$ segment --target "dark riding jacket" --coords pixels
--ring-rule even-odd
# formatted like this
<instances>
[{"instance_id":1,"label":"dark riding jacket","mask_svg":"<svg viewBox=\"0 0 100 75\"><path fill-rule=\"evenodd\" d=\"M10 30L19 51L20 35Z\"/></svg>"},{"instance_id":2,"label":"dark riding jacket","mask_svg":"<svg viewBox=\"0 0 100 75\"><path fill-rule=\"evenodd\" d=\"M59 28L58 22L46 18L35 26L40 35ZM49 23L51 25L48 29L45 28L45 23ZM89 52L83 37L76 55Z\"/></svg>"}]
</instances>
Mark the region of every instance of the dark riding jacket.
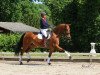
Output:
<instances>
[{"instance_id":1,"label":"dark riding jacket","mask_svg":"<svg viewBox=\"0 0 100 75\"><path fill-rule=\"evenodd\" d=\"M40 28L43 29L47 29L49 26L48 22L46 22L48 21L41 18L40 21Z\"/></svg>"}]
</instances>

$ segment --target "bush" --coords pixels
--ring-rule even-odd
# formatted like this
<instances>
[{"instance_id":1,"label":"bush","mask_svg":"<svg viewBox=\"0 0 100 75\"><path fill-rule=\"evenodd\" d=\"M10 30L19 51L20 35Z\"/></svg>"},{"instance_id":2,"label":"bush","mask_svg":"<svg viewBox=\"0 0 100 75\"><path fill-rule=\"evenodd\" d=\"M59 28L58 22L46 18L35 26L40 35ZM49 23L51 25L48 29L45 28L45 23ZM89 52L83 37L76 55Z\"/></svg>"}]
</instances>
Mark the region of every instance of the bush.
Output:
<instances>
[{"instance_id":1,"label":"bush","mask_svg":"<svg viewBox=\"0 0 100 75\"><path fill-rule=\"evenodd\" d=\"M23 34L14 33L16 34L0 34L0 51L7 52L14 52L15 48L16 50L17 44L19 41L22 35ZM38 48L30 50L33 52L41 52L48 51L46 49Z\"/></svg>"},{"instance_id":2,"label":"bush","mask_svg":"<svg viewBox=\"0 0 100 75\"><path fill-rule=\"evenodd\" d=\"M14 49L13 49L15 45L16 45L19 40L21 35L16 33L17 34L0 34L0 50L7 52L6 51L12 52Z\"/></svg>"}]
</instances>

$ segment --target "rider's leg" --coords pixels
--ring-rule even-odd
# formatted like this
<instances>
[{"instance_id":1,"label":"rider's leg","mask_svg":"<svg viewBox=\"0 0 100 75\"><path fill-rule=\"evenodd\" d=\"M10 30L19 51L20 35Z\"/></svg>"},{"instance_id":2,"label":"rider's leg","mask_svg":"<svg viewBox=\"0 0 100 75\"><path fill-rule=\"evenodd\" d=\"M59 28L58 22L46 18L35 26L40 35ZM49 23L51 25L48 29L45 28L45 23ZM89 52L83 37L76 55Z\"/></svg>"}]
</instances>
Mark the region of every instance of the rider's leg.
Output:
<instances>
[{"instance_id":1,"label":"rider's leg","mask_svg":"<svg viewBox=\"0 0 100 75\"><path fill-rule=\"evenodd\" d=\"M44 45L45 48L46 46L46 44L47 38L44 37L43 41Z\"/></svg>"},{"instance_id":2,"label":"rider's leg","mask_svg":"<svg viewBox=\"0 0 100 75\"><path fill-rule=\"evenodd\" d=\"M46 39L47 37L47 30L49 29L41 29L41 32Z\"/></svg>"},{"instance_id":3,"label":"rider's leg","mask_svg":"<svg viewBox=\"0 0 100 75\"><path fill-rule=\"evenodd\" d=\"M46 47L47 35L47 30L49 29L41 29L41 31L44 37L43 39L44 47Z\"/></svg>"}]
</instances>

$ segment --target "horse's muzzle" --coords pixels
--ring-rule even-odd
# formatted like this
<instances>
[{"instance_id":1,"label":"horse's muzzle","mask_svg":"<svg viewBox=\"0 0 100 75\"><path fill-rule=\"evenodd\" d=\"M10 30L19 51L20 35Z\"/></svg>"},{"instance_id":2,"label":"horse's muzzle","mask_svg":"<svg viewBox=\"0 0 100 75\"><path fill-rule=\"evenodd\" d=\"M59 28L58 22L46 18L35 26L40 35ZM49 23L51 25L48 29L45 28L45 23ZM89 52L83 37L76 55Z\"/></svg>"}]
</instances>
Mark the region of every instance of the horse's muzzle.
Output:
<instances>
[{"instance_id":1,"label":"horse's muzzle","mask_svg":"<svg viewBox=\"0 0 100 75\"><path fill-rule=\"evenodd\" d=\"M71 41L71 37L70 37L67 38L69 43Z\"/></svg>"},{"instance_id":2,"label":"horse's muzzle","mask_svg":"<svg viewBox=\"0 0 100 75\"><path fill-rule=\"evenodd\" d=\"M71 36L66 38L69 40L71 40Z\"/></svg>"}]
</instances>

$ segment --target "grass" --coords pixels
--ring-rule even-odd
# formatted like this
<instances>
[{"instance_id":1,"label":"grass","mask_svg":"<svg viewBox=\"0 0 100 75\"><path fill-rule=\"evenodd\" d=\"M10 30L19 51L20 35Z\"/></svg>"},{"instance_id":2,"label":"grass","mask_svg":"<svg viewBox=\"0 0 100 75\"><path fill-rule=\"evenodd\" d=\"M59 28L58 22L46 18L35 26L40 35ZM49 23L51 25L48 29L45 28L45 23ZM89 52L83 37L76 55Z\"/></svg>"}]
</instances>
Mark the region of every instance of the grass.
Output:
<instances>
[{"instance_id":1,"label":"grass","mask_svg":"<svg viewBox=\"0 0 100 75\"><path fill-rule=\"evenodd\" d=\"M31 52L30 55L32 58L47 58L49 53L47 52L42 52L44 53L38 52L33 52L35 53ZM89 57L89 53L71 53L72 56L75 60L75 58L80 59L88 59ZM64 59L68 58L66 54L64 53L55 52L52 54L52 58L59 58ZM7 57L15 57L13 52L1 52L0 54L1 58L2 56ZM100 59L100 53L96 53L96 56L92 58L99 59ZM26 53L25 52L23 56L26 57Z\"/></svg>"}]
</instances>

